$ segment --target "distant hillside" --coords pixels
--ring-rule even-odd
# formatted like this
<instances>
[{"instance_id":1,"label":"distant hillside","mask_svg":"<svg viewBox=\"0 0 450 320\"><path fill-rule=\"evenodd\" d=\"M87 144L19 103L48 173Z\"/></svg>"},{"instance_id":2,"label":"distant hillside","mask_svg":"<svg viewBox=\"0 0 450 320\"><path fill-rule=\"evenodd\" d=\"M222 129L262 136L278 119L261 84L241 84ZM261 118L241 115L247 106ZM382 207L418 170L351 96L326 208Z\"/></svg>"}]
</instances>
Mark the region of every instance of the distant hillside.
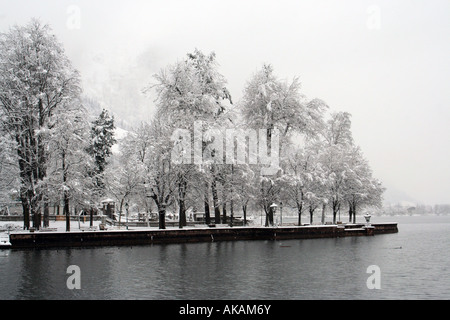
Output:
<instances>
[{"instance_id":1,"label":"distant hillside","mask_svg":"<svg viewBox=\"0 0 450 320\"><path fill-rule=\"evenodd\" d=\"M126 130L119 127L116 127L115 132L115 139L118 141L112 146L112 150L113 154L117 154L119 151L119 146L120 140L124 138L128 133L129 131Z\"/></svg>"},{"instance_id":2,"label":"distant hillside","mask_svg":"<svg viewBox=\"0 0 450 320\"><path fill-rule=\"evenodd\" d=\"M391 205L398 204L405 207L414 206L418 203L422 202L410 196L406 193L404 191L400 190L395 187L391 185L386 185L386 190L384 194L384 198L383 205Z\"/></svg>"},{"instance_id":3,"label":"distant hillside","mask_svg":"<svg viewBox=\"0 0 450 320\"><path fill-rule=\"evenodd\" d=\"M102 108L108 110L114 117L115 122L115 126L122 128L126 130L130 130L133 126L128 122L116 114L112 108L106 104L91 97L83 95L81 99L83 105L86 109L88 113L89 121L93 121L102 112Z\"/></svg>"}]
</instances>

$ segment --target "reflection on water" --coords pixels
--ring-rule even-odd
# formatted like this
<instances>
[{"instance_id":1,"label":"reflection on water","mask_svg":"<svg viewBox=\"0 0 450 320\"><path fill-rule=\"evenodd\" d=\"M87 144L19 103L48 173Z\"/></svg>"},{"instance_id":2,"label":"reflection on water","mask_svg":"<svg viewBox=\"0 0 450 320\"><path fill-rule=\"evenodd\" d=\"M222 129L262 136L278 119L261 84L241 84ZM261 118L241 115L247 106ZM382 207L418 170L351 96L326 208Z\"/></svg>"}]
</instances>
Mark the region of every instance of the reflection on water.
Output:
<instances>
[{"instance_id":1,"label":"reflection on water","mask_svg":"<svg viewBox=\"0 0 450 320\"><path fill-rule=\"evenodd\" d=\"M399 233L369 237L356 237L325 239L270 241L246 241L123 247L109 247L78 249L22 250L0 251L0 299L449 299L450 280L450 256L447 252L450 238L450 217L395 217L391 219L399 222ZM78 265L81 270L81 290L69 290L65 284L69 275L65 272L69 265ZM371 275L365 272L370 265L379 265L381 272L381 289L367 289L366 280Z\"/></svg>"}]
</instances>

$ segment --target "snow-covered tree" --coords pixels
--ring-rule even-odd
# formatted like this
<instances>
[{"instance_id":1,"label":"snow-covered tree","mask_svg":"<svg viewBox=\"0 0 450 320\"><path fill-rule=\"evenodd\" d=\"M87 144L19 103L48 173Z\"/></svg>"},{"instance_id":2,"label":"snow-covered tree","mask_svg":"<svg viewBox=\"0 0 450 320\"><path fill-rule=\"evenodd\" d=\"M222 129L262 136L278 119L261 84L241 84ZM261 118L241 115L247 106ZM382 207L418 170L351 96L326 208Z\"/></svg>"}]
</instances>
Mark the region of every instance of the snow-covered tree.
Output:
<instances>
[{"instance_id":1,"label":"snow-covered tree","mask_svg":"<svg viewBox=\"0 0 450 320\"><path fill-rule=\"evenodd\" d=\"M301 133L314 136L323 128L323 114L327 106L323 101L316 99L309 101L300 93L300 83L297 77L291 82L284 81L277 78L271 65L263 65L262 69L253 75L244 90L244 95L240 104L242 109L242 113L245 121L251 128L267 130L268 141L270 141L271 134L275 128L280 132L281 141L280 148L282 149L284 143L296 133Z\"/></svg>"},{"instance_id":2,"label":"snow-covered tree","mask_svg":"<svg viewBox=\"0 0 450 320\"><path fill-rule=\"evenodd\" d=\"M159 116L164 118L173 130L180 129L188 130L194 134L195 124L201 121L200 135L206 134L193 143L201 143L201 154L206 155L209 159L214 158L214 149L210 147L214 140L214 130L218 130L219 124L223 126L224 121L229 121L227 113L232 103L230 94L226 88L226 80L219 72L214 52L207 55L196 49L193 53L189 53L186 59L161 71L156 77L157 83L149 88L155 88L158 95L157 103ZM220 221L220 213L218 195L218 185L219 170L215 162L204 158L198 168L203 177L202 182L204 186L204 203L206 223L210 223L209 190L211 191L216 222ZM187 181L180 181L179 188L179 194L184 194L183 189ZM185 167L188 172L192 171L188 164L177 164ZM180 174L180 178L186 177L184 174ZM194 163L198 164L194 158ZM223 150L215 150L218 152Z\"/></svg>"},{"instance_id":3,"label":"snow-covered tree","mask_svg":"<svg viewBox=\"0 0 450 320\"><path fill-rule=\"evenodd\" d=\"M250 202L255 200L255 195L257 192L257 181L256 179L260 176L255 174L250 165L246 164L232 164L231 169L230 176L228 180L229 189L230 189L228 197L230 202L230 206L233 216L234 204L238 205L242 209L244 225L248 224L247 223L247 219L248 207Z\"/></svg>"},{"instance_id":4,"label":"snow-covered tree","mask_svg":"<svg viewBox=\"0 0 450 320\"><path fill-rule=\"evenodd\" d=\"M179 186L178 181L179 176L173 171L173 164L170 157L172 147L170 141L171 133L171 127L167 126L163 120L156 117L152 122L150 126L150 138L152 142L148 158L145 164L146 176L146 189L148 190L150 198L154 201L158 209L159 221L159 229L165 229L165 221L166 209L174 202L175 196L175 192Z\"/></svg>"},{"instance_id":5,"label":"snow-covered tree","mask_svg":"<svg viewBox=\"0 0 450 320\"><path fill-rule=\"evenodd\" d=\"M296 207L298 216L298 225L301 225L301 216L306 210L310 215L310 224L312 221L314 212L322 202L323 196L323 173L321 165L319 161L319 151L317 142L311 142L302 147L296 147L292 146L292 148L285 158L283 174L280 180L283 186L284 202Z\"/></svg>"},{"instance_id":6,"label":"snow-covered tree","mask_svg":"<svg viewBox=\"0 0 450 320\"><path fill-rule=\"evenodd\" d=\"M373 178L368 162L363 157L360 148L354 144L354 142L351 131L351 125L350 114L346 112L334 112L328 120L326 128L323 132L323 148L321 152L321 163L324 170L325 176L324 180L327 187L325 191L328 196L329 201L333 214L333 222L336 223L336 216L347 204L349 207L349 214L355 221L356 210L365 206L378 206L381 204L382 194L384 190L379 181Z\"/></svg>"},{"instance_id":7,"label":"snow-covered tree","mask_svg":"<svg viewBox=\"0 0 450 320\"><path fill-rule=\"evenodd\" d=\"M48 154L46 148L48 129L48 120L55 112L64 112L64 107L68 101L77 97L80 91L78 73L73 69L69 60L66 56L62 46L51 32L50 27L34 19L25 26L14 26L6 33L0 34L0 107L2 111L2 126L16 143L21 186L20 193L24 216L24 228L30 228L30 214L34 216L33 225L39 229L40 222L41 202L46 197L43 190L38 189L39 182L43 180L46 175Z\"/></svg>"},{"instance_id":8,"label":"snow-covered tree","mask_svg":"<svg viewBox=\"0 0 450 320\"><path fill-rule=\"evenodd\" d=\"M147 214L151 214L151 201L148 196L149 192L146 188L146 178L148 173L148 169L147 165L150 160L151 162L151 152L153 148L153 141L151 135L151 125L148 123L143 121L125 136L119 143L119 149L120 155L124 155L128 156L130 161L134 162L134 166L140 171L141 180L139 185L137 184L134 190L134 199L138 205L144 208ZM116 159L115 163L119 165L121 161Z\"/></svg>"},{"instance_id":9,"label":"snow-covered tree","mask_svg":"<svg viewBox=\"0 0 450 320\"><path fill-rule=\"evenodd\" d=\"M293 139L299 135L314 136L323 128L323 113L327 107L319 98L309 101L300 93L300 84L297 77L291 82L283 81L277 78L271 65L263 65L262 69L253 75L246 85L243 98L240 104L244 121L248 127L255 129L263 129L266 133L267 150L273 155L280 157L279 163L283 164L286 153L289 149ZM260 192L258 201L266 213L266 222L272 220L271 204L279 201L282 188L282 171L275 175L260 177ZM272 136L276 129L279 134L279 150L275 150L275 146L271 146ZM259 140L259 149L264 146L260 135Z\"/></svg>"},{"instance_id":10,"label":"snow-covered tree","mask_svg":"<svg viewBox=\"0 0 450 320\"><path fill-rule=\"evenodd\" d=\"M328 198L328 202L331 207L333 216L333 223L336 223L336 215L340 212L341 207L345 205L344 192L346 174L348 170L348 163L351 153L349 150L353 147L353 140L351 132L351 127L350 114L342 112L334 112L328 121L325 129L322 134L324 139L322 144L323 148L320 157L320 161L324 170L325 177L326 193Z\"/></svg>"},{"instance_id":11,"label":"snow-covered tree","mask_svg":"<svg viewBox=\"0 0 450 320\"><path fill-rule=\"evenodd\" d=\"M349 222L355 223L357 211L366 207L380 207L382 203L382 195L385 189L382 186L381 182L372 176L372 171L367 160L363 157L361 149L357 146L354 146L350 151L350 156L346 164L347 168L344 186L344 197L347 202L349 213Z\"/></svg>"},{"instance_id":12,"label":"snow-covered tree","mask_svg":"<svg viewBox=\"0 0 450 320\"><path fill-rule=\"evenodd\" d=\"M91 128L91 142L87 150L94 160L95 164L95 168L92 173L93 177L95 175L97 188L100 189L103 187L103 178L102 176L105 170L112 152L112 146L117 142L114 136L115 125L114 122L114 116L109 114L108 110L103 109L101 113L93 122Z\"/></svg>"},{"instance_id":13,"label":"snow-covered tree","mask_svg":"<svg viewBox=\"0 0 450 320\"><path fill-rule=\"evenodd\" d=\"M50 200L59 204L62 198L63 206L63 212L66 217L66 231L70 231L70 201L79 206L86 208L92 207L96 199L96 195L94 191L94 182L90 174L94 167L93 159L87 154L86 150L89 144L89 123L84 115L87 113L79 101L74 101L72 104L67 106L64 113L58 113L53 115L50 120L50 126L48 142L49 154L48 176L42 181L42 186L48 190Z\"/></svg>"},{"instance_id":14,"label":"snow-covered tree","mask_svg":"<svg viewBox=\"0 0 450 320\"><path fill-rule=\"evenodd\" d=\"M347 112L333 112L330 117L326 124L326 127L321 131L323 138L328 145L336 145L349 146L353 145L353 139L351 129L351 114Z\"/></svg>"},{"instance_id":15,"label":"snow-covered tree","mask_svg":"<svg viewBox=\"0 0 450 320\"><path fill-rule=\"evenodd\" d=\"M143 177L142 165L139 161L137 153L130 153L130 151L127 137L120 141L119 148L119 155L114 155L111 163L106 167L102 181L105 193L113 196L117 202L119 214L119 226L121 225L124 206L133 196L137 192L142 191Z\"/></svg>"}]
</instances>

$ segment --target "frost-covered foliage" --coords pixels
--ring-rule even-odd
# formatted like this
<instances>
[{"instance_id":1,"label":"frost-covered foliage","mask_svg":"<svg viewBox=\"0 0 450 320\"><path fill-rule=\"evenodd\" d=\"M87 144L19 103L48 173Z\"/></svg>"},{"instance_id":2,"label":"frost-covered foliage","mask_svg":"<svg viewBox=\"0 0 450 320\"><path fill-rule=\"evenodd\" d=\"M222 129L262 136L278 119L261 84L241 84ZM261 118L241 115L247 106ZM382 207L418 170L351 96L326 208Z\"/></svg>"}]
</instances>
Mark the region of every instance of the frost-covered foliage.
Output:
<instances>
[{"instance_id":1,"label":"frost-covered foliage","mask_svg":"<svg viewBox=\"0 0 450 320\"><path fill-rule=\"evenodd\" d=\"M299 218L297 223L301 224L301 214L306 211L310 214L310 224L316 209L322 208L324 214L325 207L329 207L333 214L333 220L336 221L336 214L346 205L349 209L350 216L354 218L357 209L367 206L381 204L383 189L380 183L371 176L371 172L366 160L362 156L359 147L355 146L351 131L351 115L346 112L332 112L328 120L325 120L325 112L329 107L320 99L309 100L300 93L300 84L297 77L290 83L277 79L271 65L263 65L262 69L253 75L244 91L244 96L240 104L244 121L248 127L267 129L268 135L275 129L281 131L280 154L280 171L272 177L260 177L258 201L269 217L271 203L281 203L296 208Z\"/></svg>"},{"instance_id":2,"label":"frost-covered foliage","mask_svg":"<svg viewBox=\"0 0 450 320\"><path fill-rule=\"evenodd\" d=\"M86 151L89 145L89 131L90 127L85 115L87 113L79 101L74 101L72 105L68 105L64 113L58 113L53 115L50 120L51 126L49 136L48 151L49 149L47 177L43 180L42 185L46 188L50 202L60 204L62 200L65 215L69 215L69 202L71 201L73 205L86 208L95 205L95 181L90 174L94 169L94 162L92 158Z\"/></svg>"},{"instance_id":3,"label":"frost-covered foliage","mask_svg":"<svg viewBox=\"0 0 450 320\"><path fill-rule=\"evenodd\" d=\"M242 112L245 122L250 126L254 128L278 129L282 134L283 138L289 137L291 133L298 132L304 133L310 135L316 135L323 127L323 114L327 107L325 103L318 99L308 101L300 91L300 84L298 78L294 78L292 82L282 81L277 78L271 65L263 65L262 69L253 75L244 90L244 96L240 104L242 107Z\"/></svg>"},{"instance_id":4,"label":"frost-covered foliage","mask_svg":"<svg viewBox=\"0 0 450 320\"><path fill-rule=\"evenodd\" d=\"M13 140L11 140L9 136L1 131L0 140L0 203L6 203L16 201L18 197L20 186L18 163L17 160L16 145Z\"/></svg>"},{"instance_id":5,"label":"frost-covered foliage","mask_svg":"<svg viewBox=\"0 0 450 320\"><path fill-rule=\"evenodd\" d=\"M380 204L383 190L380 183L374 179L367 163L352 137L350 114L345 112L332 112L327 120L325 114L329 107L320 99L307 99L301 92L301 87L297 77L290 82L280 80L276 75L272 66L265 65L251 77L244 89L243 98L234 105L225 86L226 82L222 75L218 72L214 54L206 55L197 50L192 54L188 54L188 58L165 69L156 76L156 83L146 90L156 89L157 95L157 119L165 119L164 125L174 130L185 129L195 133L195 122L201 119L201 149L203 158L201 164L191 162L169 166L173 178L181 186L178 191L174 188L168 198L184 199L176 203L182 206L190 206L204 212L208 224L210 220L211 199L215 223L227 221L226 213L233 215L235 205L241 208L245 217L248 204L259 206L267 213L266 223L271 224L272 204L277 203L296 208L300 225L302 212L309 212L311 223L315 211L321 208L323 216L327 207L331 210L335 221L337 213L344 208L348 208L353 220L357 210L369 206ZM269 138L277 129L280 139L278 154L280 158L278 173L268 176L260 176L259 171L264 164L247 162L249 158L258 152L243 140L246 146L241 146L240 152L245 152L246 164L236 162L234 146L236 141L225 134L226 129L233 129L244 134L248 128L263 130ZM192 148L182 149L176 140L168 142L167 138L149 143L157 150L163 150L161 143L168 143L185 157L191 156ZM216 148L233 148L231 161L217 161L217 157L225 157L225 152ZM267 150L271 150L270 140L258 140L258 149L262 147L261 143L267 143ZM191 140L193 147L196 142Z\"/></svg>"},{"instance_id":6,"label":"frost-covered foliage","mask_svg":"<svg viewBox=\"0 0 450 320\"><path fill-rule=\"evenodd\" d=\"M44 217L46 213L47 200L46 191L39 189L40 184L47 174L48 151L46 147L49 137L49 120L52 115L59 112L64 112L65 107L80 93L78 73L74 70L61 45L52 33L48 25L43 25L39 20L33 20L25 26L14 26L6 33L0 34L0 105L2 112L1 127L17 145L17 157L20 181L20 197L24 211L24 227L29 229L29 217L31 213L34 217L34 225L39 228L41 204L44 204Z\"/></svg>"},{"instance_id":7,"label":"frost-covered foliage","mask_svg":"<svg viewBox=\"0 0 450 320\"><path fill-rule=\"evenodd\" d=\"M193 131L196 122L201 121L202 128L199 129L206 134L201 137L201 154L205 156L203 164L195 168L192 164L185 164L172 167L172 171L176 172L178 188L174 195L180 208L180 216L184 217L187 184L193 176L200 176L201 180L195 188L203 190L203 203L207 221L209 224L209 190L211 190L216 221L220 219L218 192L219 169L214 163L214 157L218 157L220 149L214 148L214 137L223 130L233 121L232 98L226 86L226 80L218 71L218 67L214 52L207 55L196 49L193 53L188 53L186 59L163 70L155 76L156 83L146 90L154 89L157 93L157 118L165 120L165 124L171 128L170 134L176 129L187 129Z\"/></svg>"},{"instance_id":8,"label":"frost-covered foliage","mask_svg":"<svg viewBox=\"0 0 450 320\"><path fill-rule=\"evenodd\" d=\"M273 223L273 204L289 206L297 211L300 225L303 212L309 213L312 224L315 210L332 211L334 221L338 213L345 209L354 221L357 212L366 207L380 205L384 189L379 181L374 178L368 162L352 137L350 113L333 111L327 116L329 108L323 100L304 97L298 76L289 81L279 79L271 65L265 64L249 78L243 90L243 98L233 102L214 52L206 54L196 49L182 60L168 66L155 75L154 82L143 90L155 98L157 109L152 120L138 125L117 143L115 133L115 117L94 101L81 98L80 79L48 26L34 20L24 27L16 26L0 36L0 175L0 199L20 198L24 212L24 227L28 228L30 213L35 217L34 225L38 228L41 209L45 217L50 203L63 205L67 217L71 207L93 208L102 196L115 197L121 213L125 202L135 203L149 213L155 206L159 214L160 228L164 228L166 210L178 210L180 227L186 225L187 212L204 212L205 223L233 223L226 215L233 216L238 209L246 219L248 208L266 211L266 224ZM262 175L260 171L268 165L261 160L262 150L279 158L272 175ZM189 133L186 145L176 138L175 132ZM87 117L86 107L100 113L93 122ZM191 161L173 162L173 153ZM119 152L113 155L112 146L119 147ZM279 143L272 144L272 137L280 138ZM250 129L258 133L256 137L249 134ZM194 151L200 148L200 161Z\"/></svg>"},{"instance_id":9,"label":"frost-covered foliage","mask_svg":"<svg viewBox=\"0 0 450 320\"><path fill-rule=\"evenodd\" d=\"M159 73L155 75L156 83L146 88L146 92L150 92L152 89L156 91L158 111L171 126L178 128L185 128L189 129L193 127L195 121L200 120L207 124L211 125L222 115L230 111L232 104L231 96L226 87L226 80L218 71L218 67L214 53L207 55L196 49L193 53L189 53L186 59L164 69Z\"/></svg>"},{"instance_id":10,"label":"frost-covered foliage","mask_svg":"<svg viewBox=\"0 0 450 320\"><path fill-rule=\"evenodd\" d=\"M102 174L105 170L108 163L108 159L112 154L112 146L117 142L114 136L115 125L114 122L114 116L109 114L108 110L103 109L99 116L94 120L91 126L90 139L90 143L88 147L88 152L94 160L95 166L92 175L96 176L97 187L101 188L103 185L102 178Z\"/></svg>"}]
</instances>

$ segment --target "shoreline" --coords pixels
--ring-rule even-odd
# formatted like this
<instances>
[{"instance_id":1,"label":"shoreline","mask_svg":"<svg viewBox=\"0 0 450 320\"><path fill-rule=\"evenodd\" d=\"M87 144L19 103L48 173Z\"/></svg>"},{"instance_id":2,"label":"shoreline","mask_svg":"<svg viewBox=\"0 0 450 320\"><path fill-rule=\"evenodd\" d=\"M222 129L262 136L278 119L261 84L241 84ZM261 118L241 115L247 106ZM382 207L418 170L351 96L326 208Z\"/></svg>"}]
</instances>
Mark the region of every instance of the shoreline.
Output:
<instances>
[{"instance_id":1,"label":"shoreline","mask_svg":"<svg viewBox=\"0 0 450 320\"><path fill-rule=\"evenodd\" d=\"M369 227L361 223L341 225L280 226L276 227L250 226L243 227L239 226L233 227L225 226L207 227L192 227L164 229L157 229L151 228L139 230L135 229L72 231L68 232L60 231L38 231L34 232L24 231L11 232L9 236L10 249L33 248L99 247L108 246L139 245L179 243L214 242L224 241L257 240L313 239L320 238L333 238L353 236L371 236L398 232L397 222L388 222L386 223L372 223Z\"/></svg>"}]
</instances>

